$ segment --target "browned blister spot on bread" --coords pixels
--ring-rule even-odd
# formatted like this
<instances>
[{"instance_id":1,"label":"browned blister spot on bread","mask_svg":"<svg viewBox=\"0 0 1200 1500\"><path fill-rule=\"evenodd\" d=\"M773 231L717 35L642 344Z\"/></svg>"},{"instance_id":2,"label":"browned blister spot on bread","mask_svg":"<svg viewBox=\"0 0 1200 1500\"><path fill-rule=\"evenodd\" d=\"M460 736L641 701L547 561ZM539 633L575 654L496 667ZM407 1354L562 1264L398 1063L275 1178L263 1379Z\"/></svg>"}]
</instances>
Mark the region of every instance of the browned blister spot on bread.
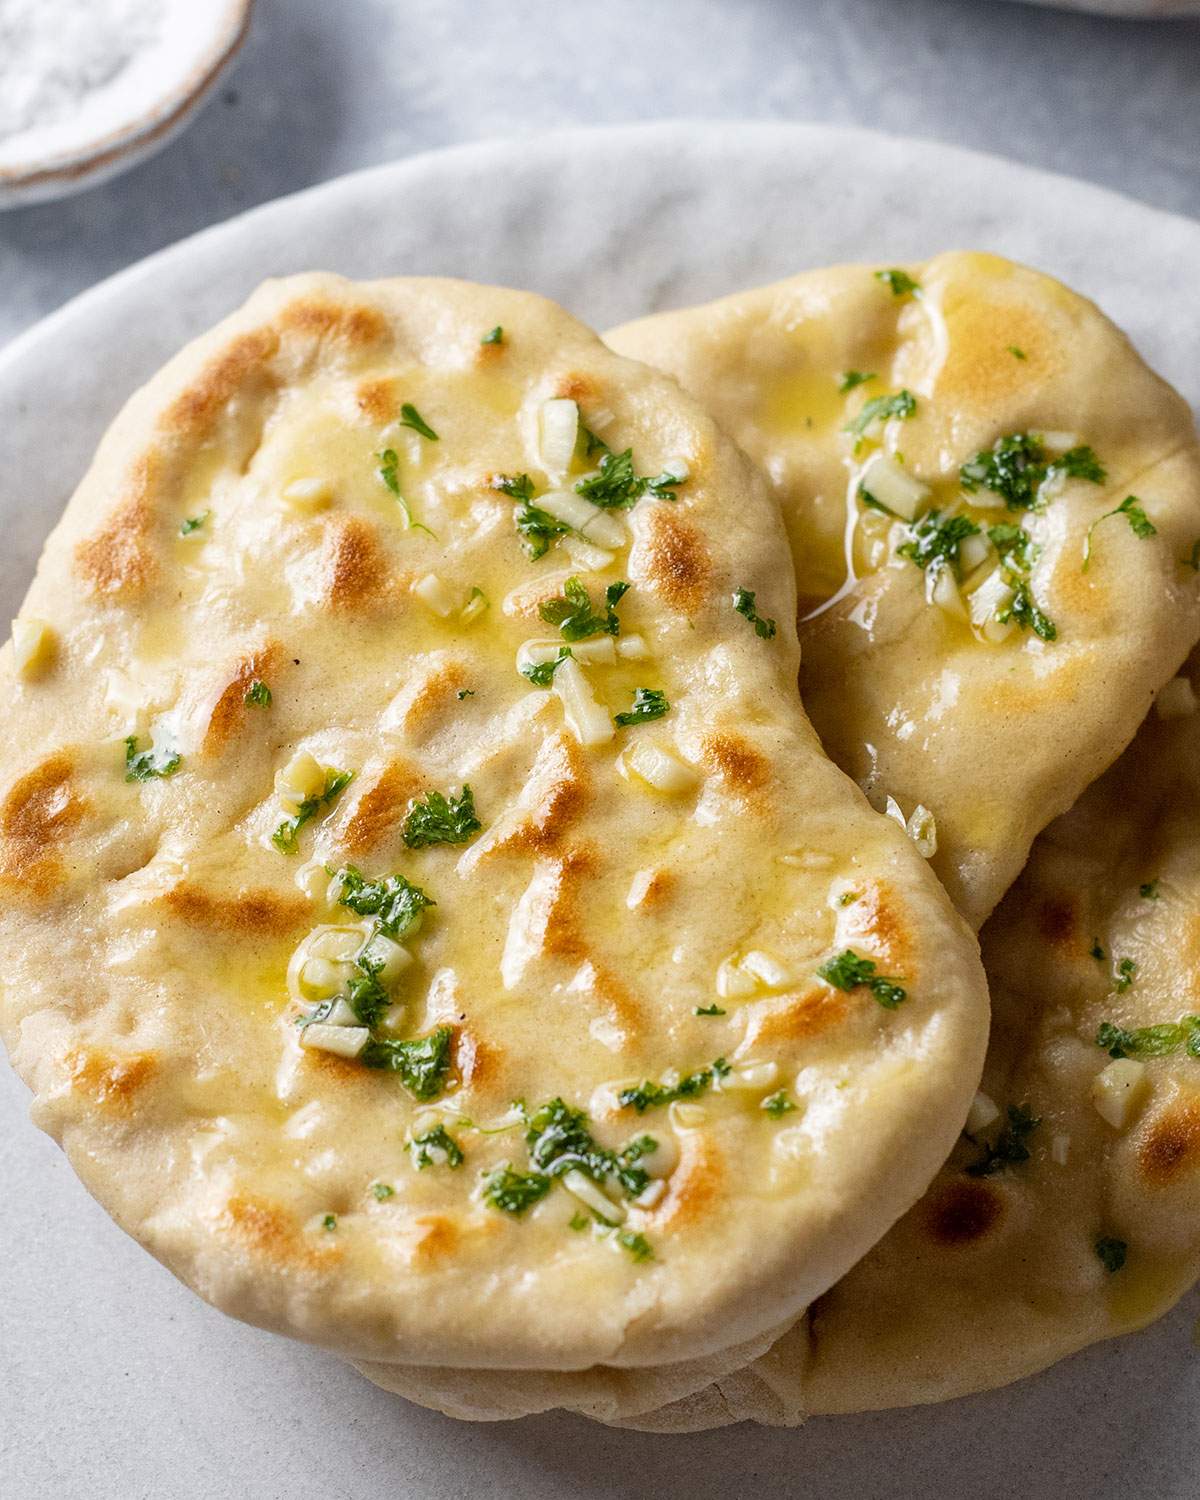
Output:
<instances>
[{"instance_id":1,"label":"browned blister spot on bread","mask_svg":"<svg viewBox=\"0 0 1200 1500\"><path fill-rule=\"evenodd\" d=\"M862 884L859 896L853 908L855 930L870 938L882 962L902 972L910 979L915 977L912 972L913 958L912 931L904 915L906 904L897 898L888 883L876 880L866 880Z\"/></svg>"},{"instance_id":2,"label":"browned blister spot on bread","mask_svg":"<svg viewBox=\"0 0 1200 1500\"><path fill-rule=\"evenodd\" d=\"M1031 391L1063 371L1061 340L1049 330L1042 315L1029 306L1013 301L987 301L978 297L978 287L966 287L960 299L951 289L942 303L950 334L949 347L934 384L933 398L976 411L1004 410L1012 401L1027 403ZM1024 358L1011 354L1012 347L1019 349Z\"/></svg>"},{"instance_id":3,"label":"browned blister spot on bread","mask_svg":"<svg viewBox=\"0 0 1200 1500\"><path fill-rule=\"evenodd\" d=\"M287 332L321 340L333 340L358 351L383 342L389 338L389 326L386 318L378 309L362 304L351 304L311 296L300 298L286 305L280 315L281 324Z\"/></svg>"},{"instance_id":4,"label":"browned blister spot on bread","mask_svg":"<svg viewBox=\"0 0 1200 1500\"><path fill-rule=\"evenodd\" d=\"M671 609L685 615L697 612L707 599L713 583L713 568L710 556L701 534L666 506L655 506L648 512L644 565L645 577Z\"/></svg>"},{"instance_id":5,"label":"browned blister spot on bread","mask_svg":"<svg viewBox=\"0 0 1200 1500\"><path fill-rule=\"evenodd\" d=\"M231 894L213 892L185 879L163 893L159 903L173 916L190 926L235 937L288 936L308 917L310 908L306 899L299 893L282 892L269 888L247 888Z\"/></svg>"},{"instance_id":6,"label":"browned blister spot on bread","mask_svg":"<svg viewBox=\"0 0 1200 1500\"><path fill-rule=\"evenodd\" d=\"M1044 899L1037 907L1036 918L1039 935L1049 944L1057 948L1068 948L1078 943L1078 915L1074 898L1068 895L1057 895Z\"/></svg>"},{"instance_id":7,"label":"browned blister spot on bread","mask_svg":"<svg viewBox=\"0 0 1200 1500\"><path fill-rule=\"evenodd\" d=\"M375 377L360 382L355 392L355 401L358 408L370 422L382 426L394 420L399 415L400 405L397 398L395 380L387 377L381 378Z\"/></svg>"},{"instance_id":8,"label":"browned blister spot on bread","mask_svg":"<svg viewBox=\"0 0 1200 1500\"><path fill-rule=\"evenodd\" d=\"M591 376L580 374L569 374L560 378L555 387L556 398L574 400L581 408L586 403L596 401L600 394L597 385ZM586 424L586 414L581 414Z\"/></svg>"},{"instance_id":9,"label":"browned blister spot on bread","mask_svg":"<svg viewBox=\"0 0 1200 1500\"><path fill-rule=\"evenodd\" d=\"M259 394L264 395L275 387L276 378L267 364L278 348L277 335L270 328L260 328L237 337L216 357L208 362L192 382L165 411L159 423L161 431L195 439L204 437L234 397L244 393L246 387L254 381L260 387Z\"/></svg>"},{"instance_id":10,"label":"browned blister spot on bread","mask_svg":"<svg viewBox=\"0 0 1200 1500\"><path fill-rule=\"evenodd\" d=\"M1200 1166L1200 1096L1173 1101L1162 1113L1147 1121L1138 1148L1138 1162L1142 1178L1146 1185L1153 1188L1165 1188L1194 1173Z\"/></svg>"},{"instance_id":11,"label":"browned blister spot on bread","mask_svg":"<svg viewBox=\"0 0 1200 1500\"><path fill-rule=\"evenodd\" d=\"M119 1055L99 1049L79 1048L66 1055L65 1061L72 1089L87 1096L91 1102L106 1112L125 1117L131 1116L136 1106L138 1096L157 1070L157 1059L153 1053L147 1052Z\"/></svg>"},{"instance_id":12,"label":"browned blister spot on bread","mask_svg":"<svg viewBox=\"0 0 1200 1500\"><path fill-rule=\"evenodd\" d=\"M496 1087L500 1080L506 1055L498 1045L486 1041L470 1022L455 1026L452 1044L452 1068L464 1087L480 1090Z\"/></svg>"},{"instance_id":13,"label":"browned blister spot on bread","mask_svg":"<svg viewBox=\"0 0 1200 1500\"><path fill-rule=\"evenodd\" d=\"M472 845L459 865L464 872L471 870L484 858L499 852L541 853L554 851L583 812L590 792L590 783L583 753L575 739L555 733L544 740L518 800L500 815L490 829Z\"/></svg>"},{"instance_id":14,"label":"browned blister spot on bread","mask_svg":"<svg viewBox=\"0 0 1200 1500\"><path fill-rule=\"evenodd\" d=\"M727 787L735 793L745 794L759 790L770 780L771 768L770 761L745 738L731 731L722 731L705 737L701 747L705 763L719 774Z\"/></svg>"},{"instance_id":15,"label":"browned blister spot on bread","mask_svg":"<svg viewBox=\"0 0 1200 1500\"><path fill-rule=\"evenodd\" d=\"M124 492L113 511L97 532L77 544L75 550L75 573L95 593L114 595L138 592L151 581L157 565L151 545L151 535L154 522L154 504L161 473L161 461L155 453L149 453L140 458L130 472Z\"/></svg>"},{"instance_id":16,"label":"browned blister spot on bread","mask_svg":"<svg viewBox=\"0 0 1200 1500\"><path fill-rule=\"evenodd\" d=\"M427 1264L433 1264L453 1258L460 1246L462 1237L459 1228L450 1217L440 1214L427 1214L413 1220L414 1241L413 1250L416 1259Z\"/></svg>"},{"instance_id":17,"label":"browned blister spot on bread","mask_svg":"<svg viewBox=\"0 0 1200 1500\"><path fill-rule=\"evenodd\" d=\"M354 611L379 602L384 593L388 579L387 568L380 546L376 528L363 517L352 515L334 515L325 524L321 563L323 603L330 609L340 612Z\"/></svg>"},{"instance_id":18,"label":"browned blister spot on bread","mask_svg":"<svg viewBox=\"0 0 1200 1500\"><path fill-rule=\"evenodd\" d=\"M416 736L437 724L449 712L459 708L458 692L468 683L467 669L461 660L438 653L437 658L429 662L428 670L411 670L411 679L393 702L388 713L387 727L397 729L406 736Z\"/></svg>"},{"instance_id":19,"label":"browned blister spot on bread","mask_svg":"<svg viewBox=\"0 0 1200 1500\"><path fill-rule=\"evenodd\" d=\"M58 751L13 784L0 807L0 878L5 886L39 898L47 898L65 877L59 850L84 815L86 803L74 790L72 779L73 765L69 756Z\"/></svg>"},{"instance_id":20,"label":"browned blister spot on bread","mask_svg":"<svg viewBox=\"0 0 1200 1500\"><path fill-rule=\"evenodd\" d=\"M352 805L344 826L338 836L339 842L351 856L360 857L368 854L395 832L406 815L410 802L421 794L425 787L424 779L410 766L398 760L385 765L377 778L362 790Z\"/></svg>"},{"instance_id":21,"label":"browned blister spot on bread","mask_svg":"<svg viewBox=\"0 0 1200 1500\"><path fill-rule=\"evenodd\" d=\"M1004 1212L1004 1202L998 1190L985 1181L961 1177L934 1188L923 1201L920 1211L925 1234L937 1245L948 1248L962 1247L980 1242L1000 1221Z\"/></svg>"},{"instance_id":22,"label":"browned blister spot on bread","mask_svg":"<svg viewBox=\"0 0 1200 1500\"><path fill-rule=\"evenodd\" d=\"M237 661L213 704L202 744L203 754L215 754L225 749L239 727L244 724L249 713L260 712L247 707L246 696L255 681L269 682L283 660L282 648L276 642L270 642L262 647L246 653Z\"/></svg>"},{"instance_id":23,"label":"browned blister spot on bread","mask_svg":"<svg viewBox=\"0 0 1200 1500\"><path fill-rule=\"evenodd\" d=\"M669 1180L669 1191L651 1217L651 1221L656 1228L681 1228L700 1222L717 1210L725 1180L724 1162L715 1141L702 1131L685 1131L680 1136L680 1160Z\"/></svg>"},{"instance_id":24,"label":"browned blister spot on bread","mask_svg":"<svg viewBox=\"0 0 1200 1500\"><path fill-rule=\"evenodd\" d=\"M837 1028L847 1017L850 998L842 991L823 986L813 988L801 994L788 994L774 997L755 1006L746 1032L744 1047L747 1052L763 1043L776 1044L807 1040Z\"/></svg>"},{"instance_id":25,"label":"browned blister spot on bread","mask_svg":"<svg viewBox=\"0 0 1200 1500\"><path fill-rule=\"evenodd\" d=\"M227 1200L223 1216L226 1227L240 1244L257 1256L281 1268L324 1269L341 1258L341 1250L333 1241L317 1242L304 1232L291 1213L280 1205L248 1196L236 1195Z\"/></svg>"}]
</instances>

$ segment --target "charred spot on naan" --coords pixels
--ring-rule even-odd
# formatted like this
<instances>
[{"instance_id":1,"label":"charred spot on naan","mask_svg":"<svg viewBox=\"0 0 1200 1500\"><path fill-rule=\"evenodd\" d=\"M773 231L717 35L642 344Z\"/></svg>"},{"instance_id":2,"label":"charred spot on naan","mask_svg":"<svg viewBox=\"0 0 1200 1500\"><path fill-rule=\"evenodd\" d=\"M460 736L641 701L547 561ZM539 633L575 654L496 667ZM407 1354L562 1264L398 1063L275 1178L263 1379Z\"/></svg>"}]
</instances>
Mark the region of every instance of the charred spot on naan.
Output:
<instances>
[{"instance_id":1,"label":"charred spot on naan","mask_svg":"<svg viewBox=\"0 0 1200 1500\"><path fill-rule=\"evenodd\" d=\"M722 1155L715 1141L701 1129L683 1132L679 1138L680 1161L671 1175L667 1195L649 1217L655 1229L682 1228L699 1223L716 1211L726 1182L726 1171Z\"/></svg>"},{"instance_id":2,"label":"charred spot on naan","mask_svg":"<svg viewBox=\"0 0 1200 1500\"><path fill-rule=\"evenodd\" d=\"M1167 1188L1200 1169L1200 1096L1189 1096L1171 1102L1164 1110L1148 1119L1142 1131L1137 1158L1142 1181L1150 1188Z\"/></svg>"},{"instance_id":3,"label":"charred spot on naan","mask_svg":"<svg viewBox=\"0 0 1200 1500\"><path fill-rule=\"evenodd\" d=\"M1005 1210L1003 1194L989 1182L968 1178L956 1178L937 1187L928 1194L919 1209L922 1228L932 1242L943 1248L960 1248L982 1242L1002 1220Z\"/></svg>"},{"instance_id":4,"label":"charred spot on naan","mask_svg":"<svg viewBox=\"0 0 1200 1500\"><path fill-rule=\"evenodd\" d=\"M846 993L830 986L821 986L796 994L784 994L758 1002L751 1008L744 1043L746 1052L762 1044L775 1045L808 1040L822 1035L841 1026L849 1015L850 998Z\"/></svg>"},{"instance_id":5,"label":"charred spot on naan","mask_svg":"<svg viewBox=\"0 0 1200 1500\"><path fill-rule=\"evenodd\" d=\"M158 1059L153 1052L118 1054L96 1048L78 1048L67 1054L64 1060L71 1089L87 1097L94 1106L109 1114L127 1118L135 1112L142 1092L158 1070Z\"/></svg>"},{"instance_id":6,"label":"charred spot on naan","mask_svg":"<svg viewBox=\"0 0 1200 1500\"><path fill-rule=\"evenodd\" d=\"M746 738L732 731L721 731L704 737L701 748L705 764L720 775L728 790L743 796L762 790L771 779L772 768L769 759Z\"/></svg>"},{"instance_id":7,"label":"charred spot on naan","mask_svg":"<svg viewBox=\"0 0 1200 1500\"><path fill-rule=\"evenodd\" d=\"M575 738L556 733L544 738L520 796L466 852L459 864L460 871L469 872L483 859L498 853L551 853L560 847L571 826L581 817L590 797L591 781L584 753Z\"/></svg>"},{"instance_id":8,"label":"charred spot on naan","mask_svg":"<svg viewBox=\"0 0 1200 1500\"><path fill-rule=\"evenodd\" d=\"M351 613L379 604L385 596L389 575L376 527L362 516L341 514L328 517L324 525L321 560L322 602L327 608L340 613Z\"/></svg>"},{"instance_id":9,"label":"charred spot on naan","mask_svg":"<svg viewBox=\"0 0 1200 1500\"><path fill-rule=\"evenodd\" d=\"M160 430L173 436L198 440L204 438L235 396L245 395L255 385L260 396L270 396L279 382L269 363L278 348L278 336L271 328L260 328L237 337L217 356L206 364L198 375L167 409L159 423Z\"/></svg>"},{"instance_id":10,"label":"charred spot on naan","mask_svg":"<svg viewBox=\"0 0 1200 1500\"><path fill-rule=\"evenodd\" d=\"M359 383L355 391L355 404L364 417L374 425L383 426L397 418L400 412L400 404L397 397L397 387L395 379L388 377L372 377Z\"/></svg>"},{"instance_id":11,"label":"charred spot on naan","mask_svg":"<svg viewBox=\"0 0 1200 1500\"><path fill-rule=\"evenodd\" d=\"M366 304L353 304L307 295L289 303L280 311L280 321L285 333L325 343L334 342L353 352L361 352L390 342L391 333L388 321L382 312Z\"/></svg>"},{"instance_id":12,"label":"charred spot on naan","mask_svg":"<svg viewBox=\"0 0 1200 1500\"><path fill-rule=\"evenodd\" d=\"M636 550L642 552L641 570L647 582L673 611L689 616L699 611L711 593L714 571L710 553L700 533L666 506L656 506L648 514L645 540Z\"/></svg>"},{"instance_id":13,"label":"charred spot on naan","mask_svg":"<svg viewBox=\"0 0 1200 1500\"><path fill-rule=\"evenodd\" d=\"M914 960L911 928L903 916L905 905L886 882L868 878L853 888L856 899L847 907L848 929L870 941L882 964L912 979Z\"/></svg>"},{"instance_id":14,"label":"charred spot on naan","mask_svg":"<svg viewBox=\"0 0 1200 1500\"><path fill-rule=\"evenodd\" d=\"M87 801L75 790L73 779L74 764L65 752L57 752L15 782L0 805L0 880L11 891L45 900L65 880L65 869L60 852L88 809Z\"/></svg>"},{"instance_id":15,"label":"charred spot on naan","mask_svg":"<svg viewBox=\"0 0 1200 1500\"><path fill-rule=\"evenodd\" d=\"M257 681L270 682L285 659L282 648L277 642L270 642L243 655L226 675L225 685L220 688L209 717L201 748L204 755L218 753L225 749L239 728L245 724L251 713L246 700L251 687Z\"/></svg>"},{"instance_id":16,"label":"charred spot on naan","mask_svg":"<svg viewBox=\"0 0 1200 1500\"><path fill-rule=\"evenodd\" d=\"M238 1243L256 1256L279 1267L318 1270L330 1267L342 1257L341 1248L331 1239L318 1240L308 1234L290 1212L281 1205L257 1197L234 1195L227 1200L222 1216L224 1225Z\"/></svg>"},{"instance_id":17,"label":"charred spot on naan","mask_svg":"<svg viewBox=\"0 0 1200 1500\"><path fill-rule=\"evenodd\" d=\"M235 938L285 937L293 933L309 916L309 902L301 895L281 892L269 887L243 889L231 894L212 891L192 881L184 880L165 890L158 902L174 917L189 926Z\"/></svg>"},{"instance_id":18,"label":"charred spot on naan","mask_svg":"<svg viewBox=\"0 0 1200 1500\"><path fill-rule=\"evenodd\" d=\"M942 308L949 334L948 349L934 382L932 398L976 412L1004 411L1014 404L1024 412L1039 388L1063 372L1066 366L1059 341L1039 312L1020 301L981 298L975 285L961 290L951 287L943 297Z\"/></svg>"},{"instance_id":19,"label":"charred spot on naan","mask_svg":"<svg viewBox=\"0 0 1200 1500\"><path fill-rule=\"evenodd\" d=\"M355 800L351 803L343 826L337 836L339 844L353 857L365 856L391 837L402 823L412 801L425 790L425 779L411 766L401 761L391 761L386 764L375 778L363 786Z\"/></svg>"},{"instance_id":20,"label":"charred spot on naan","mask_svg":"<svg viewBox=\"0 0 1200 1500\"><path fill-rule=\"evenodd\" d=\"M1037 904L1035 918L1039 935L1051 947L1066 950L1077 948L1080 941L1079 914L1076 898L1066 893L1046 897Z\"/></svg>"},{"instance_id":21,"label":"charred spot on naan","mask_svg":"<svg viewBox=\"0 0 1200 1500\"><path fill-rule=\"evenodd\" d=\"M75 573L95 594L116 595L137 593L146 587L155 575L157 564L151 542L162 477L162 460L156 452L151 451L140 458L132 467L124 491L115 508L97 532L77 543L74 556Z\"/></svg>"},{"instance_id":22,"label":"charred spot on naan","mask_svg":"<svg viewBox=\"0 0 1200 1500\"><path fill-rule=\"evenodd\" d=\"M423 732L436 727L448 713L459 707L458 695L468 683L468 669L462 659L444 652L430 654L427 667L421 670L414 661L412 679L390 705L385 722L388 729L395 729L409 738L418 738Z\"/></svg>"}]
</instances>

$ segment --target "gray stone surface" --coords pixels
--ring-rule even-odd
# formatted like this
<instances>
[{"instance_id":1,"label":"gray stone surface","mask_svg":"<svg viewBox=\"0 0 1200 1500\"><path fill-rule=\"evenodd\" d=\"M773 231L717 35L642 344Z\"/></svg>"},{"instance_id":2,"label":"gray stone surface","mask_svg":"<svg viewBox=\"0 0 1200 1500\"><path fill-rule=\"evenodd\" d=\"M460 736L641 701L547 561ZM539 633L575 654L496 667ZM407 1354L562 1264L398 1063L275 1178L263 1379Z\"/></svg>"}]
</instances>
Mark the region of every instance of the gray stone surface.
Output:
<instances>
[{"instance_id":1,"label":"gray stone surface","mask_svg":"<svg viewBox=\"0 0 1200 1500\"><path fill-rule=\"evenodd\" d=\"M1004 0L606 0L598 6L560 0L259 0L254 28L236 68L184 135L155 158L104 186L59 203L0 213L0 344L81 289L159 248L253 205L361 166L456 142L570 125L679 117L790 119L851 123L973 146L1126 190L1157 206L1200 215L1200 19L1137 23L1027 7Z\"/></svg>"}]
</instances>

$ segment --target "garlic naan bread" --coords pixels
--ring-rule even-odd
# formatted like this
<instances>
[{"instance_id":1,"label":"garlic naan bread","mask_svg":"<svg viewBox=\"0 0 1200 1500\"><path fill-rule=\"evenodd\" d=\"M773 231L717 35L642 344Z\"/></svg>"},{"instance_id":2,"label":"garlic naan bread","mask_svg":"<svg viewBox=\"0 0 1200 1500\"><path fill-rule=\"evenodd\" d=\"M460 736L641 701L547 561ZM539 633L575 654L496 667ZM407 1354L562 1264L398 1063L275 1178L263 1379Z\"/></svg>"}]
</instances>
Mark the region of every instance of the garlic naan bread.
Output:
<instances>
[{"instance_id":1,"label":"garlic naan bread","mask_svg":"<svg viewBox=\"0 0 1200 1500\"><path fill-rule=\"evenodd\" d=\"M983 1059L987 998L975 944L909 839L827 761L799 706L791 566L775 504L738 452L670 379L619 358L554 305L521 293L425 279L365 285L312 275L274 284L170 364L119 416L47 547L1 666L10 688L0 747L2 1031L43 1125L119 1223L216 1307L364 1360L552 1369L667 1364L759 1342L848 1269L924 1189L960 1128Z\"/></svg>"},{"instance_id":2,"label":"garlic naan bread","mask_svg":"<svg viewBox=\"0 0 1200 1500\"><path fill-rule=\"evenodd\" d=\"M801 600L802 698L829 755L919 839L960 911L978 927L1021 868L1035 833L1073 801L1130 741L1159 686L1172 676L1200 633L1195 545L1200 538L1200 458L1190 413L1095 306L1044 275L987 254L953 253L907 268L840 267L628 325L607 336L612 347L673 373L766 471L782 504L793 545Z\"/></svg>"},{"instance_id":3,"label":"garlic naan bread","mask_svg":"<svg viewBox=\"0 0 1200 1500\"><path fill-rule=\"evenodd\" d=\"M684 1402L632 1424L666 1430L698 1429L746 1419L790 1425L808 1415L884 1408L953 1398L1021 1378L1090 1343L1139 1328L1168 1310L1200 1275L1200 733L1200 651L1168 686L1136 740L1112 769L1037 839L1027 868L981 935L993 1004L993 1031L981 1090L961 1141L921 1202L760 1361Z\"/></svg>"}]
</instances>

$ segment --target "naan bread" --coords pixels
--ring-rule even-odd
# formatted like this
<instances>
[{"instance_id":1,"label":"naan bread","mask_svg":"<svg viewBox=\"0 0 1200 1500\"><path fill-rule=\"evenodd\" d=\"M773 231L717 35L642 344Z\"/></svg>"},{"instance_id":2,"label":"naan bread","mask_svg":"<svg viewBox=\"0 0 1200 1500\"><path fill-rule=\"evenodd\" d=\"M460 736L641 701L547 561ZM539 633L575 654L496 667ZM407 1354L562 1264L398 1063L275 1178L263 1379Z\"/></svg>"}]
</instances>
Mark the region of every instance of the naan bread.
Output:
<instances>
[{"instance_id":1,"label":"naan bread","mask_svg":"<svg viewBox=\"0 0 1200 1500\"><path fill-rule=\"evenodd\" d=\"M669 379L620 359L553 305L524 294L433 280L353 284L314 275L274 284L169 365L119 416L48 546L1 667L10 685L0 744L2 1031L43 1125L119 1223L216 1307L362 1360L566 1370L695 1361L761 1338L843 1274L921 1192L954 1140L982 1063L987 999L974 942L909 840L826 760L797 703L793 583L777 511L743 459Z\"/></svg>"},{"instance_id":2,"label":"naan bread","mask_svg":"<svg viewBox=\"0 0 1200 1500\"><path fill-rule=\"evenodd\" d=\"M817 271L705 306L644 319L606 336L614 348L674 373L767 472L786 513L801 594L802 698L826 749L881 809L889 805L927 845L936 830L935 868L962 914L978 926L1020 870L1036 832L1071 804L1132 738L1157 688L1173 674L1200 633L1199 574L1185 562L1200 534L1200 455L1188 407L1145 367L1126 338L1090 303L1046 276L989 255L953 253L916 266L879 272L856 266Z\"/></svg>"},{"instance_id":3,"label":"naan bread","mask_svg":"<svg viewBox=\"0 0 1200 1500\"><path fill-rule=\"evenodd\" d=\"M1200 1275L1200 741L1200 651L1167 691L1130 748L1112 769L1038 839L1026 871L983 931L983 946L993 1002L993 1031L976 1118L992 1100L1002 1115L962 1139L924 1198L762 1361L634 1425L660 1430L693 1430L745 1419L790 1425L806 1416L941 1401L1017 1380L1090 1343L1139 1328L1167 1311Z\"/></svg>"}]
</instances>

